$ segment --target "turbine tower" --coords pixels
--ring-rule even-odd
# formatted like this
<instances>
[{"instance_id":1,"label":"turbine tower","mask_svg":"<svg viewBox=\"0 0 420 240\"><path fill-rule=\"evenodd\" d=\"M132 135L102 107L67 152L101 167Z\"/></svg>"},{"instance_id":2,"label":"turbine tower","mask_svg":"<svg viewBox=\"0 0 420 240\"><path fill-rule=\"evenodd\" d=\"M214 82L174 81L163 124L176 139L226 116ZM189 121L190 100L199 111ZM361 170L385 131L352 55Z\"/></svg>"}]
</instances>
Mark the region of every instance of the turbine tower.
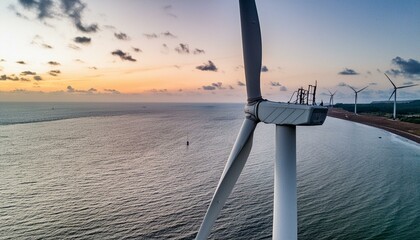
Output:
<instances>
[{"instance_id":1,"label":"turbine tower","mask_svg":"<svg viewBox=\"0 0 420 240\"><path fill-rule=\"evenodd\" d=\"M334 103L333 98L334 100L334 95L335 95L337 91L336 90L333 94L329 89L326 90L329 92L330 96L329 102L329 106L333 107Z\"/></svg>"},{"instance_id":2,"label":"turbine tower","mask_svg":"<svg viewBox=\"0 0 420 240\"><path fill-rule=\"evenodd\" d=\"M262 49L261 36L258 15L254 0L239 0L245 75L248 101L245 107L245 118L216 189L198 233L196 239L205 239L209 236L211 229L234 186L246 162L251 150L254 130L259 122L276 125L276 148L274 186L273 238L282 240L297 239L297 204L296 181L296 125L322 125L326 118L327 108L313 105L288 103L272 102L262 98L260 88L260 78L262 55Z\"/></svg>"},{"instance_id":3,"label":"turbine tower","mask_svg":"<svg viewBox=\"0 0 420 240\"><path fill-rule=\"evenodd\" d=\"M357 99L358 93L362 91L368 87L368 86L365 87L359 90L357 90L351 86L349 85L346 86L350 87L355 93L355 100L354 113L357 114Z\"/></svg>"},{"instance_id":4,"label":"turbine tower","mask_svg":"<svg viewBox=\"0 0 420 240\"><path fill-rule=\"evenodd\" d=\"M396 86L388 76L386 73L384 73L385 75L391 83L393 85L394 89L394 90L390 96L389 99L390 100L394 94L394 101L393 116L394 121L396 118L396 110L397 94L397 89L405 88L415 86L419 85L418 84L414 84L408 85L397 87Z\"/></svg>"}]
</instances>

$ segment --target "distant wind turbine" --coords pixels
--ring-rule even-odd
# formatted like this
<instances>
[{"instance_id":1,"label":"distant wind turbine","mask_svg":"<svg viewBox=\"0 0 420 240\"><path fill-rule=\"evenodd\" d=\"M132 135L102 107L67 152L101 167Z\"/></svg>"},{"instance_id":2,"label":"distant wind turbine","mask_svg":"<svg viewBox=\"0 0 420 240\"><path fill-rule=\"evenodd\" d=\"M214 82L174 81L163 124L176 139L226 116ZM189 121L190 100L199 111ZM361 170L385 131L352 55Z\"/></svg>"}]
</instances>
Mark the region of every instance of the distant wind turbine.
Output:
<instances>
[{"instance_id":1,"label":"distant wind turbine","mask_svg":"<svg viewBox=\"0 0 420 240\"><path fill-rule=\"evenodd\" d=\"M336 90L333 94L329 89L326 90L329 92L330 96L329 102L329 106L333 107L334 103L334 99L333 101L334 98L334 94L335 95L337 91Z\"/></svg>"},{"instance_id":2,"label":"distant wind turbine","mask_svg":"<svg viewBox=\"0 0 420 240\"><path fill-rule=\"evenodd\" d=\"M359 90L357 90L351 86L349 85L346 86L350 87L355 93L355 100L354 113L357 114L357 99L358 93L362 91L368 87L368 86L365 87Z\"/></svg>"},{"instance_id":3,"label":"distant wind turbine","mask_svg":"<svg viewBox=\"0 0 420 240\"><path fill-rule=\"evenodd\" d=\"M416 86L419 84L413 84L397 87L396 86L388 76L386 73L384 73L385 75L391 83L393 85L394 89L394 90L390 96L389 99L390 100L394 94L394 101L393 116L394 121L396 118L396 110L397 94L397 89L406 88Z\"/></svg>"},{"instance_id":4,"label":"distant wind turbine","mask_svg":"<svg viewBox=\"0 0 420 240\"><path fill-rule=\"evenodd\" d=\"M325 120L328 108L314 105L273 102L263 99L261 95L260 82L262 55L262 45L260 28L257 10L254 0L239 0L244 65L247 95L248 99L245 108L245 118L216 189L203 221L195 239L204 240L209 236L211 229L234 186L246 162L251 150L254 130L259 122L276 125L276 153L274 171L274 191L273 232L273 239L286 240L297 240L297 205L296 172L296 125L321 125Z\"/></svg>"}]
</instances>

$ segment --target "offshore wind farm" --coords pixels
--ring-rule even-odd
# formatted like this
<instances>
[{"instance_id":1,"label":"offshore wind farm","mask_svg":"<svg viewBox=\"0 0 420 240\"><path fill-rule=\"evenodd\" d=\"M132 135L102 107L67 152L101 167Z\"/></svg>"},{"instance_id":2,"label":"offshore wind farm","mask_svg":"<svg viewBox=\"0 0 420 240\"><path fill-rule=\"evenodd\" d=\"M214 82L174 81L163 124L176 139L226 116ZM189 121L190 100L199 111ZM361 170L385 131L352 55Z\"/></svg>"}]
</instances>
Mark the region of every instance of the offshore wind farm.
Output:
<instances>
[{"instance_id":1,"label":"offshore wind farm","mask_svg":"<svg viewBox=\"0 0 420 240\"><path fill-rule=\"evenodd\" d=\"M325 2L319 5L309 1L137 1L31 0L8 0L0 2L0 22L3 32L0 48L0 198L0 239L119 239L123 238L154 239L415 239L419 236L420 196L420 153L419 96L420 65L418 52L420 32L416 31L420 4L416 1L381 1Z\"/></svg>"}]
</instances>

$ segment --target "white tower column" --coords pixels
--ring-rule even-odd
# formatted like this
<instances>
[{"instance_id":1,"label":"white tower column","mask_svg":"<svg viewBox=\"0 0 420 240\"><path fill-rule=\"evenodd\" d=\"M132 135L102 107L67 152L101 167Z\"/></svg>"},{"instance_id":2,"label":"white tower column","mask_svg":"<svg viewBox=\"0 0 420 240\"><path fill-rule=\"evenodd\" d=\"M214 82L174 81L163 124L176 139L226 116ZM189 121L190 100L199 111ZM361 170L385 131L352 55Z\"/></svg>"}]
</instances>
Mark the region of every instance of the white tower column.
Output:
<instances>
[{"instance_id":1,"label":"white tower column","mask_svg":"<svg viewBox=\"0 0 420 240\"><path fill-rule=\"evenodd\" d=\"M276 125L276 158L275 165L274 188L274 201L273 224L273 239L278 240L292 240L297 239L297 201L296 178L296 126L290 125Z\"/></svg>"},{"instance_id":2,"label":"white tower column","mask_svg":"<svg viewBox=\"0 0 420 240\"><path fill-rule=\"evenodd\" d=\"M396 103L397 99L396 101L397 96L396 98L397 92L396 88L394 94L394 101L393 116L394 121L396 118Z\"/></svg>"}]
</instances>

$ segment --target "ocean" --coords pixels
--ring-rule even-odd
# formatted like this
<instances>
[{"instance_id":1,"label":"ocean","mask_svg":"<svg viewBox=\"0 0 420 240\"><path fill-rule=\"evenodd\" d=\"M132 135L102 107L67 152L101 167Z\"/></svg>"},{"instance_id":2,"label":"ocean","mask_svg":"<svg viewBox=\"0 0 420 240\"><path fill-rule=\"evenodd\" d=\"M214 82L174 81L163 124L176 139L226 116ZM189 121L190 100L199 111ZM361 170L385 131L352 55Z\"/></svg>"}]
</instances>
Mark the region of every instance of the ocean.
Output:
<instances>
[{"instance_id":1,"label":"ocean","mask_svg":"<svg viewBox=\"0 0 420 240\"><path fill-rule=\"evenodd\" d=\"M0 103L0 239L193 239L198 230L243 120L243 104L176 104L154 103ZM328 117L323 126L297 127L298 239L420 239L420 148L418 144L382 130L355 123ZM213 229L210 239L271 239L272 225L275 126L260 123L255 131L253 148L243 171Z\"/></svg>"}]
</instances>

